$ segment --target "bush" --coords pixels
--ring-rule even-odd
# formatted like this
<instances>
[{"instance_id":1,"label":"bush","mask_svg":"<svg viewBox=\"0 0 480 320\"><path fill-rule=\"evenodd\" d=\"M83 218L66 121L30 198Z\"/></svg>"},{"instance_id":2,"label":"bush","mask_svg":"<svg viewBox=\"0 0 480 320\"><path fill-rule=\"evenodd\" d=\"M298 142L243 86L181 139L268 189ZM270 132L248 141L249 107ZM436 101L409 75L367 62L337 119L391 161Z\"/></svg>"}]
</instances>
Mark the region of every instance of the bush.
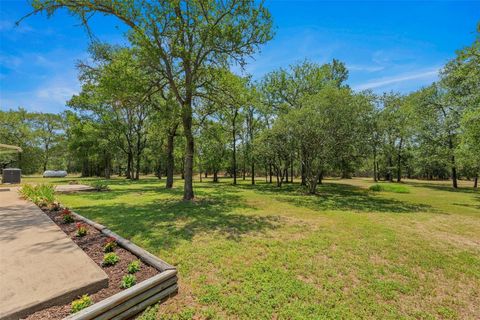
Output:
<instances>
[{"instance_id":1,"label":"bush","mask_svg":"<svg viewBox=\"0 0 480 320\"><path fill-rule=\"evenodd\" d=\"M368 188L370 191L379 192L385 192L404 193L409 193L409 189L405 186L397 184L391 184L384 183L380 184L374 184Z\"/></svg>"},{"instance_id":2,"label":"bush","mask_svg":"<svg viewBox=\"0 0 480 320\"><path fill-rule=\"evenodd\" d=\"M121 286L121 288L126 289L131 287L136 284L136 278L134 275L130 274L127 274L129 275L125 275L122 279Z\"/></svg>"},{"instance_id":3,"label":"bush","mask_svg":"<svg viewBox=\"0 0 480 320\"><path fill-rule=\"evenodd\" d=\"M92 300L89 295L85 294L80 298L76 300L74 300L71 304L71 313L75 313L80 311L81 310L86 308L93 304Z\"/></svg>"},{"instance_id":4,"label":"bush","mask_svg":"<svg viewBox=\"0 0 480 320\"><path fill-rule=\"evenodd\" d=\"M100 181L96 181L89 184L89 185L93 187L96 191L106 191L110 190L109 185L105 183Z\"/></svg>"},{"instance_id":5,"label":"bush","mask_svg":"<svg viewBox=\"0 0 480 320\"><path fill-rule=\"evenodd\" d=\"M133 274L139 271L140 269L140 262L139 260L135 260L130 263L127 268L129 274Z\"/></svg>"},{"instance_id":6,"label":"bush","mask_svg":"<svg viewBox=\"0 0 480 320\"><path fill-rule=\"evenodd\" d=\"M77 230L77 236L82 237L86 235L87 235L88 231L86 224L80 222L76 224Z\"/></svg>"},{"instance_id":7,"label":"bush","mask_svg":"<svg viewBox=\"0 0 480 320\"><path fill-rule=\"evenodd\" d=\"M40 184L38 185L24 184L20 190L22 197L31 201L41 207L44 206L52 206L55 202L55 191L53 186L49 184Z\"/></svg>"},{"instance_id":8,"label":"bush","mask_svg":"<svg viewBox=\"0 0 480 320\"><path fill-rule=\"evenodd\" d=\"M113 237L108 237L105 241L104 245L103 250L105 253L113 252L117 246L116 239Z\"/></svg>"},{"instance_id":9,"label":"bush","mask_svg":"<svg viewBox=\"0 0 480 320\"><path fill-rule=\"evenodd\" d=\"M111 266L116 264L120 259L117 254L113 253L115 252L109 252L111 253L106 253L104 256L102 265L105 266Z\"/></svg>"}]
</instances>

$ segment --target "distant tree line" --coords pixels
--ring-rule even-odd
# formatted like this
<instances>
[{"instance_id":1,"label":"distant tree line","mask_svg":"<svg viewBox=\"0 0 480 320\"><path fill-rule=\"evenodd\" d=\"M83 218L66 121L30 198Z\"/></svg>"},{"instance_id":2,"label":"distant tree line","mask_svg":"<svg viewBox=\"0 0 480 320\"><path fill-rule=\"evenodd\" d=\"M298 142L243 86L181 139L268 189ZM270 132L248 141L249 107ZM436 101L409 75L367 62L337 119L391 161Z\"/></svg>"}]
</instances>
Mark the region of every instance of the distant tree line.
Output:
<instances>
[{"instance_id":1,"label":"distant tree line","mask_svg":"<svg viewBox=\"0 0 480 320\"><path fill-rule=\"evenodd\" d=\"M459 178L472 179L477 188L480 166L480 39L461 51L441 69L439 81L408 95L392 92L377 95L370 91L356 92L347 86L348 70L338 59L322 65L306 61L270 72L258 81L230 72L232 65L243 65L247 56L272 37L270 16L263 4L252 1L137 1L107 1L39 0L34 3L35 12L45 11L51 16L58 8L65 7L88 27L88 20L95 13L99 12L117 17L130 28L127 37L130 43L126 48L95 42L90 49L90 60L77 64L83 90L68 101L69 110L59 115L29 113L22 109L0 112L0 141L21 146L25 151L20 160L13 158L1 160L4 166L19 161L26 174L44 169L65 169L87 176L103 176L108 179L113 173L129 179L139 179L140 174L154 174L165 181L167 189L173 187L173 174L181 174L184 179L184 200L194 199L192 178L218 180L220 175L233 176L233 181L249 179L253 185L259 177L280 187L296 178L312 194L325 176L370 176L375 180L400 181L404 178L451 179L455 189Z\"/></svg>"}]
</instances>

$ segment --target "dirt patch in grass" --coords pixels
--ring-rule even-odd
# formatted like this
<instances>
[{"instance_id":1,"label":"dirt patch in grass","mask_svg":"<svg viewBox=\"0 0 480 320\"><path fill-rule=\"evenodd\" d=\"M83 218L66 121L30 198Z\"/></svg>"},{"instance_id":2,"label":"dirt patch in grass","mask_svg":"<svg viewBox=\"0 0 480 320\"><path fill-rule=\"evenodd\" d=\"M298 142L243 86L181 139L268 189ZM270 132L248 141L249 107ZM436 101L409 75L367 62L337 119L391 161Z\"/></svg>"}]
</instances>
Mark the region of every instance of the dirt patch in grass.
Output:
<instances>
[{"instance_id":1,"label":"dirt patch in grass","mask_svg":"<svg viewBox=\"0 0 480 320\"><path fill-rule=\"evenodd\" d=\"M107 237L96 229L89 225L85 225L87 229L87 235L83 237L78 237L77 234L76 222L67 224L64 223L60 211L51 211L42 209L85 253L105 271L109 279L109 286L89 296L95 304L123 290L120 287L122 281L122 277L128 274L127 269L128 263L139 259L130 252L118 246L114 251L120 259L115 265L106 267L102 266L104 254L103 248ZM71 302L63 305L54 306L34 313L25 318L29 320L46 319L62 319L71 313ZM139 283L159 273L159 271L147 264L141 263L141 267L139 271L135 273L136 282Z\"/></svg>"}]
</instances>

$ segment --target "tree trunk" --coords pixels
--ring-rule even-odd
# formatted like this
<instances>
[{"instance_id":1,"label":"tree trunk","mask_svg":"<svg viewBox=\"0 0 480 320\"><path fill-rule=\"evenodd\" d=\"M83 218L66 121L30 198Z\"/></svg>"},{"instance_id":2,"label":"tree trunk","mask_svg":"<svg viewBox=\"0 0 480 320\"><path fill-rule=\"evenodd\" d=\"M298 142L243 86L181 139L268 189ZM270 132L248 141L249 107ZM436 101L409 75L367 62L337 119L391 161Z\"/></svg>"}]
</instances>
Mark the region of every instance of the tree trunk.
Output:
<instances>
[{"instance_id":1,"label":"tree trunk","mask_svg":"<svg viewBox=\"0 0 480 320\"><path fill-rule=\"evenodd\" d=\"M254 185L255 185L255 166L253 161L252 160L251 167L251 184Z\"/></svg>"},{"instance_id":2,"label":"tree trunk","mask_svg":"<svg viewBox=\"0 0 480 320\"><path fill-rule=\"evenodd\" d=\"M127 157L127 161L126 176L125 174L126 179L131 179L132 177L132 159L133 157L131 152L128 152Z\"/></svg>"},{"instance_id":3,"label":"tree trunk","mask_svg":"<svg viewBox=\"0 0 480 320\"><path fill-rule=\"evenodd\" d=\"M162 178L162 171L161 162L159 161L156 172L156 174L159 180L163 179Z\"/></svg>"},{"instance_id":4,"label":"tree trunk","mask_svg":"<svg viewBox=\"0 0 480 320\"><path fill-rule=\"evenodd\" d=\"M397 182L400 182L401 180L401 154L403 141L403 137L400 141L398 150L397 163Z\"/></svg>"},{"instance_id":5,"label":"tree trunk","mask_svg":"<svg viewBox=\"0 0 480 320\"><path fill-rule=\"evenodd\" d=\"M391 155L389 155L388 158L388 181L393 182L393 176L392 172L393 162Z\"/></svg>"},{"instance_id":6,"label":"tree trunk","mask_svg":"<svg viewBox=\"0 0 480 320\"><path fill-rule=\"evenodd\" d=\"M304 186L306 185L305 168L304 165L305 164L301 163L301 185Z\"/></svg>"},{"instance_id":7,"label":"tree trunk","mask_svg":"<svg viewBox=\"0 0 480 320\"><path fill-rule=\"evenodd\" d=\"M476 175L474 179L474 186L473 186L475 189L478 188L478 175Z\"/></svg>"},{"instance_id":8,"label":"tree trunk","mask_svg":"<svg viewBox=\"0 0 480 320\"><path fill-rule=\"evenodd\" d=\"M291 181L293 184L294 180L294 170L293 165L294 167L293 162L293 158L290 166L290 173Z\"/></svg>"},{"instance_id":9,"label":"tree trunk","mask_svg":"<svg viewBox=\"0 0 480 320\"><path fill-rule=\"evenodd\" d=\"M108 153L105 153L104 156L104 167L105 165L104 171L104 175L105 179L110 179L111 172L110 165L110 157Z\"/></svg>"},{"instance_id":10,"label":"tree trunk","mask_svg":"<svg viewBox=\"0 0 480 320\"><path fill-rule=\"evenodd\" d=\"M458 188L457 177L456 163L455 159L454 150L453 141L451 136L449 136L449 148L451 153L451 157L450 159L451 163L451 167L452 181L453 188Z\"/></svg>"},{"instance_id":11,"label":"tree trunk","mask_svg":"<svg viewBox=\"0 0 480 320\"><path fill-rule=\"evenodd\" d=\"M137 152L136 159L136 167L135 180L139 180L140 171L141 167L141 153L139 152Z\"/></svg>"},{"instance_id":12,"label":"tree trunk","mask_svg":"<svg viewBox=\"0 0 480 320\"><path fill-rule=\"evenodd\" d=\"M377 176L377 170L376 157L376 153L374 150L373 157L373 164L374 168L372 169L374 169L373 173L374 177L374 182L377 182L378 181Z\"/></svg>"},{"instance_id":13,"label":"tree trunk","mask_svg":"<svg viewBox=\"0 0 480 320\"><path fill-rule=\"evenodd\" d=\"M233 184L236 185L237 183L237 170L236 151L236 132L235 125L236 112L232 122L232 141L233 151L232 158L233 180Z\"/></svg>"},{"instance_id":14,"label":"tree trunk","mask_svg":"<svg viewBox=\"0 0 480 320\"><path fill-rule=\"evenodd\" d=\"M310 175L311 178L313 178L308 184L309 195L310 194L316 194L316 190L318 181L320 181L321 177L321 171L314 176L313 177Z\"/></svg>"},{"instance_id":15,"label":"tree trunk","mask_svg":"<svg viewBox=\"0 0 480 320\"><path fill-rule=\"evenodd\" d=\"M46 144L45 149L45 157L43 165L43 171L46 171L48 166L49 157L48 153L49 155L49 146L50 145Z\"/></svg>"},{"instance_id":16,"label":"tree trunk","mask_svg":"<svg viewBox=\"0 0 480 320\"><path fill-rule=\"evenodd\" d=\"M82 162L82 173L81 175L82 177L86 177L90 176L89 173L89 163L88 158L85 158Z\"/></svg>"},{"instance_id":17,"label":"tree trunk","mask_svg":"<svg viewBox=\"0 0 480 320\"><path fill-rule=\"evenodd\" d=\"M272 177L273 173L272 170L272 166L270 163L269 168L269 183L272 183Z\"/></svg>"},{"instance_id":18,"label":"tree trunk","mask_svg":"<svg viewBox=\"0 0 480 320\"><path fill-rule=\"evenodd\" d=\"M216 170L214 170L213 175L213 182L216 183L218 182L218 171Z\"/></svg>"},{"instance_id":19,"label":"tree trunk","mask_svg":"<svg viewBox=\"0 0 480 320\"><path fill-rule=\"evenodd\" d=\"M186 140L185 154L184 169L184 175L185 179L184 184L184 193L183 200L194 200L193 179L194 141L192 130L192 99L188 99L183 108L183 122L184 132Z\"/></svg>"},{"instance_id":20,"label":"tree trunk","mask_svg":"<svg viewBox=\"0 0 480 320\"><path fill-rule=\"evenodd\" d=\"M246 181L246 152L243 153L244 157L243 155L242 168L242 172L243 170L242 175L243 175L242 180Z\"/></svg>"},{"instance_id":21,"label":"tree trunk","mask_svg":"<svg viewBox=\"0 0 480 320\"><path fill-rule=\"evenodd\" d=\"M174 163L174 138L175 134L173 134L170 132L167 137L167 147L166 154L167 152L166 167L166 188L169 189L173 188Z\"/></svg>"}]
</instances>

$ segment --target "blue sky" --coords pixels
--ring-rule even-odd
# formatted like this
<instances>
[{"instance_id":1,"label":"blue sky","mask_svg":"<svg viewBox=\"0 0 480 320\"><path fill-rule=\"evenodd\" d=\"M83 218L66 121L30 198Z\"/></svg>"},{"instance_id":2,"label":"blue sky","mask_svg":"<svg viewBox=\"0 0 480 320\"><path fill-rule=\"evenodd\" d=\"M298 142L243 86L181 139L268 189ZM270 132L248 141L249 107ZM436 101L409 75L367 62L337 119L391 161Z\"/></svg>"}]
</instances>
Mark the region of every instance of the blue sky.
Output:
<instances>
[{"instance_id":1,"label":"blue sky","mask_svg":"<svg viewBox=\"0 0 480 320\"><path fill-rule=\"evenodd\" d=\"M438 71L445 62L453 57L456 50L472 43L475 37L476 26L480 19L480 1L467 2L457 1L422 1L418 2L402 1L363 2L359 1L266 1L274 19L276 35L248 65L246 71L258 79L271 70L307 59L323 64L335 57L345 62L350 71L349 85L356 90L369 89L379 92L392 90L407 93L429 84L437 79ZM80 59L86 59L89 39L76 20L63 11L50 19L40 15L29 18L18 27L14 27L14 22L30 10L25 0L0 0L0 110L21 106L29 110L48 112L58 112L65 109L65 101L80 89L75 64ZM124 27L114 19L98 15L93 22L93 31L100 40L122 44Z\"/></svg>"}]
</instances>

